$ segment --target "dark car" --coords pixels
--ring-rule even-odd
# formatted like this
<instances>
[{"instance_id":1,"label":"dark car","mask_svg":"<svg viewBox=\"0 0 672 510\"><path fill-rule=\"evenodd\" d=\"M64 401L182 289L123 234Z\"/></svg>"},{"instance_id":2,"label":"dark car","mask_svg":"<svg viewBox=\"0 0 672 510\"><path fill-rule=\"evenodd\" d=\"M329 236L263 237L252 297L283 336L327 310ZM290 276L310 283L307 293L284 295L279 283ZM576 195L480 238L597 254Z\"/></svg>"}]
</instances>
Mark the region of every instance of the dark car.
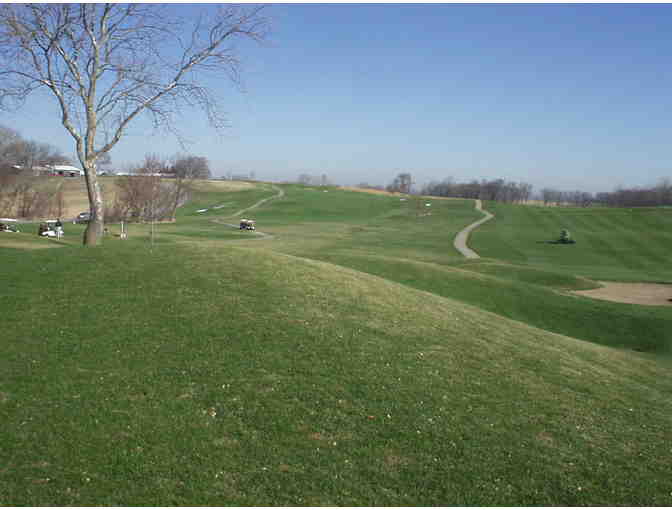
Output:
<instances>
[{"instance_id":1,"label":"dark car","mask_svg":"<svg viewBox=\"0 0 672 510\"><path fill-rule=\"evenodd\" d=\"M73 223L78 224L84 224L89 222L90 220L90 212L81 212L73 221Z\"/></svg>"}]
</instances>

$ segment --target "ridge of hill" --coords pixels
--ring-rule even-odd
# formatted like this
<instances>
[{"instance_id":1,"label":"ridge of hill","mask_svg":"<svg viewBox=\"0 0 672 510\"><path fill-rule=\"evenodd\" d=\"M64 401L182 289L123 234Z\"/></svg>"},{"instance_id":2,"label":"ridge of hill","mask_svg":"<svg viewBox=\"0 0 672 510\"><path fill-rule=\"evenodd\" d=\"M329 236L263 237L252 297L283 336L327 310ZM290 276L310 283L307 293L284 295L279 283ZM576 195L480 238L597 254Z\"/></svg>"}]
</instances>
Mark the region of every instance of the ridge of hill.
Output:
<instances>
[{"instance_id":1,"label":"ridge of hill","mask_svg":"<svg viewBox=\"0 0 672 510\"><path fill-rule=\"evenodd\" d=\"M133 242L90 250L66 247L58 251L72 262L65 267L43 250L7 262L15 275L24 268L41 268L34 278L15 281L3 276L3 288L11 288L12 302L3 294L3 309L11 310L4 340L2 402L0 409L11 454L0 477L3 504L164 505L494 505L666 504L672 487L668 459L670 400L669 366L660 360L552 334L449 299L333 264L235 246L218 251L196 245L147 252ZM55 274L71 284L57 287L44 275ZM68 303L55 315L54 303Z\"/></svg>"}]
</instances>

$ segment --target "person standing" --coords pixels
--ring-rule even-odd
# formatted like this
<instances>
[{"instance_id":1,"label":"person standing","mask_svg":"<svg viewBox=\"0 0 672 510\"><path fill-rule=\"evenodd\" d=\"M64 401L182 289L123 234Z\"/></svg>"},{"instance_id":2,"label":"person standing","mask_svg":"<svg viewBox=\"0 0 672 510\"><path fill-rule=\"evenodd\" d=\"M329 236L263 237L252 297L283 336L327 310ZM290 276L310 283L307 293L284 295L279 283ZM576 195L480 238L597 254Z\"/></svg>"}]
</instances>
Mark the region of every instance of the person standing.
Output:
<instances>
[{"instance_id":1,"label":"person standing","mask_svg":"<svg viewBox=\"0 0 672 510\"><path fill-rule=\"evenodd\" d=\"M55 224L55 229L57 238L61 238L63 234L63 226L61 221L60 218L58 218Z\"/></svg>"}]
</instances>

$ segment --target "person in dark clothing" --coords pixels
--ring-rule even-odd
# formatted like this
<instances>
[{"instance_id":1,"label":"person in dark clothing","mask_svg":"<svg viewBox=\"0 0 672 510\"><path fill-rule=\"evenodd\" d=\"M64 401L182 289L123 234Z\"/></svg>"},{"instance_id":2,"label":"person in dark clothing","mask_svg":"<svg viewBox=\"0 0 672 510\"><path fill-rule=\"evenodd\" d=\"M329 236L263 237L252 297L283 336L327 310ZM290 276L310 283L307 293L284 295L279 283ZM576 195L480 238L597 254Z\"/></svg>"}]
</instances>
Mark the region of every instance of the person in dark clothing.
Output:
<instances>
[{"instance_id":1,"label":"person in dark clothing","mask_svg":"<svg viewBox=\"0 0 672 510\"><path fill-rule=\"evenodd\" d=\"M63 226L61 221L60 218L57 218L57 220L54 226L54 229L58 238L60 238L63 234Z\"/></svg>"}]
</instances>

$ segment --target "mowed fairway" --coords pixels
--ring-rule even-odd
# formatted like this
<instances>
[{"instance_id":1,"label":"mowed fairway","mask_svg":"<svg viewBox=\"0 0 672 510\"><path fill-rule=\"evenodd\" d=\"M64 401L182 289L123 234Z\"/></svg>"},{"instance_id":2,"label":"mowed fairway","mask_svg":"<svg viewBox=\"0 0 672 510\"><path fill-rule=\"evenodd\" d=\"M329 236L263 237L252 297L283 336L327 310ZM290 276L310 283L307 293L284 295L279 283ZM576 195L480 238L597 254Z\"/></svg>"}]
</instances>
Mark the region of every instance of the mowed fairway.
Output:
<instances>
[{"instance_id":1,"label":"mowed fairway","mask_svg":"<svg viewBox=\"0 0 672 510\"><path fill-rule=\"evenodd\" d=\"M101 248L78 247L82 226L67 226L63 242L36 238L31 232L0 239L0 301L3 312L0 405L3 439L0 445L0 503L4 505L204 505L672 505L670 366L662 330L653 345L647 331L631 329L632 343L589 338L593 330L570 313L552 314L553 326L561 332L575 327L574 338L530 325L557 304L570 299L587 309L594 323L608 323L620 309L592 308L593 299L563 295L562 290L594 287L593 281L547 266L510 265L505 257L466 262L451 246L456 231L480 217L469 200L430 200L432 216L418 216L416 204L391 196L283 185L284 195L248 213L272 239L250 242L256 235L227 227L233 213L277 192L270 184L237 191L206 188L180 211L177 223L158 225L154 245L149 244L148 225L133 225L127 242L111 236ZM608 304L634 310L628 320L669 322L671 315L654 307ZM529 320L507 318L517 310Z\"/></svg>"},{"instance_id":2,"label":"mowed fairway","mask_svg":"<svg viewBox=\"0 0 672 510\"><path fill-rule=\"evenodd\" d=\"M501 204L490 202L485 205L496 217L473 233L472 246L483 256L516 263L521 263L555 271L580 275L599 280L672 282L672 208L596 208L531 207ZM560 229L569 229L577 245L552 245L544 242L559 238Z\"/></svg>"}]
</instances>

